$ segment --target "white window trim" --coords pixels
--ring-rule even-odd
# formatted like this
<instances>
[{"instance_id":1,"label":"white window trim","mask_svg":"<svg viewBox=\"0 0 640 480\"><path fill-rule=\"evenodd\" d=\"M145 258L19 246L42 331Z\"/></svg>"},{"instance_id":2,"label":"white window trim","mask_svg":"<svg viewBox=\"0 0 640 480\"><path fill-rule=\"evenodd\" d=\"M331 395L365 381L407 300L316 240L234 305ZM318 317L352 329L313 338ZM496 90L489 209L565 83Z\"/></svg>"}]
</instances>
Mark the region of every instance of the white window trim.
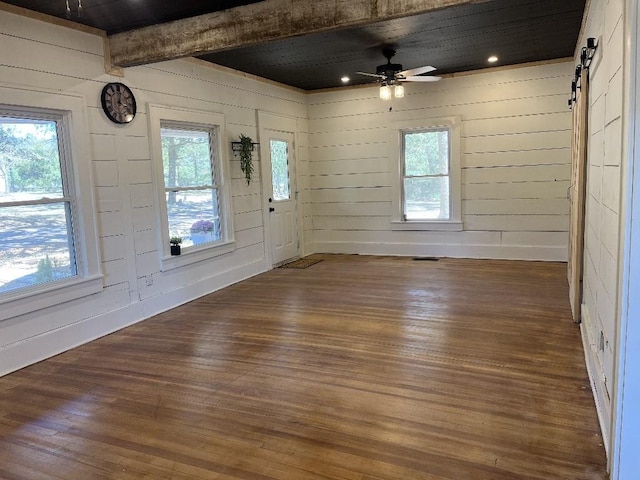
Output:
<instances>
[{"instance_id":1,"label":"white window trim","mask_svg":"<svg viewBox=\"0 0 640 480\"><path fill-rule=\"evenodd\" d=\"M461 215L461 176L460 153L460 131L461 119L458 115L453 117L433 118L393 122L390 127L389 156L391 163L390 171L394 174L393 185L393 211L391 219L391 230L462 231L463 227ZM437 128L447 128L450 133L450 220L403 220L402 215L402 190L403 168L402 160L403 140L403 133L415 131L417 132Z\"/></svg>"},{"instance_id":2,"label":"white window trim","mask_svg":"<svg viewBox=\"0 0 640 480\"><path fill-rule=\"evenodd\" d=\"M156 185L157 213L157 226L160 233L158 249L162 271L171 270L233 252L236 247L234 233L233 217L230 187L230 170L227 151L225 147L226 131L225 116L221 114L213 112L185 109L178 107L148 104L149 132L151 142L152 162ZM215 141L217 160L217 180L219 187L219 206L222 228L225 236L222 241L207 243L183 249L183 253L178 256L170 256L169 232L164 180L163 175L163 165L161 141L161 128L162 122L175 123L200 127L217 129Z\"/></svg>"},{"instance_id":3,"label":"white window trim","mask_svg":"<svg viewBox=\"0 0 640 480\"><path fill-rule=\"evenodd\" d=\"M15 112L15 116L20 116L20 112L34 111L62 115L62 122L67 134L62 140L62 145L70 178L68 186L73 195L72 210L74 221L74 240L77 272L77 276L67 279L33 286L0 295L0 321L29 313L84 297L102 291L103 287L103 276L101 270L92 186L93 186L86 102L83 96L64 92L1 84L0 89L0 104Z\"/></svg>"}]
</instances>

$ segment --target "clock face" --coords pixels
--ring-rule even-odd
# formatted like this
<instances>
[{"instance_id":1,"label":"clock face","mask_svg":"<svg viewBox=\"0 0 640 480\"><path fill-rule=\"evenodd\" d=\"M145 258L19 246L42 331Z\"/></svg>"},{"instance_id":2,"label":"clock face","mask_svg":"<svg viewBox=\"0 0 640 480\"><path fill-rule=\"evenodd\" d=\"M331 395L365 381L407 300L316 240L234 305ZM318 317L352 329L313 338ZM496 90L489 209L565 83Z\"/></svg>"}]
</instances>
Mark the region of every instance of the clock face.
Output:
<instances>
[{"instance_id":1,"label":"clock face","mask_svg":"<svg viewBox=\"0 0 640 480\"><path fill-rule=\"evenodd\" d=\"M134 119L136 112L136 102L132 91L125 85L121 83L107 83L102 91L101 100L103 109L108 118L112 121L119 124L125 124L130 122Z\"/></svg>"}]
</instances>

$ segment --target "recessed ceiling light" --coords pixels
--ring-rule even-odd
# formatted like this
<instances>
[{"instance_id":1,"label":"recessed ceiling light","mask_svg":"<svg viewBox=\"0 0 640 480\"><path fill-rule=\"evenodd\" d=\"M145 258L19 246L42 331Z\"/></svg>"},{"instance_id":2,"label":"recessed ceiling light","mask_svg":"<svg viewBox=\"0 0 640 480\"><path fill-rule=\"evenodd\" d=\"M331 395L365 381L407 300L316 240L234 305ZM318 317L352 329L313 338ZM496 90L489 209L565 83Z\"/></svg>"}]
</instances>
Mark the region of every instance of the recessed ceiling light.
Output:
<instances>
[{"instance_id":1,"label":"recessed ceiling light","mask_svg":"<svg viewBox=\"0 0 640 480\"><path fill-rule=\"evenodd\" d=\"M492 56L491 56L486 60L490 63L494 63L498 61L498 57L494 55Z\"/></svg>"},{"instance_id":2,"label":"recessed ceiling light","mask_svg":"<svg viewBox=\"0 0 640 480\"><path fill-rule=\"evenodd\" d=\"M348 83L350 80L351 79L347 76L343 76L341 79L342 83Z\"/></svg>"}]
</instances>

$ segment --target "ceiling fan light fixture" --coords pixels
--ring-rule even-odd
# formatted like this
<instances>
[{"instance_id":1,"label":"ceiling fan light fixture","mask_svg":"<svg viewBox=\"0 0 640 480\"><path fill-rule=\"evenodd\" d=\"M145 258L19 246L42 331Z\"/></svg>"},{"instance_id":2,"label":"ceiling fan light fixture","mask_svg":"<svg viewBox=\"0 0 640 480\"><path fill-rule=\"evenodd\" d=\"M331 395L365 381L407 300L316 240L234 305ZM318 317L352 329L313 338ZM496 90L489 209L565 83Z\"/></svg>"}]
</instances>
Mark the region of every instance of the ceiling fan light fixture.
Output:
<instances>
[{"instance_id":1,"label":"ceiling fan light fixture","mask_svg":"<svg viewBox=\"0 0 640 480\"><path fill-rule=\"evenodd\" d=\"M341 82L346 84L347 83L350 81L350 77L345 75L346 76L341 77Z\"/></svg>"},{"instance_id":2,"label":"ceiling fan light fixture","mask_svg":"<svg viewBox=\"0 0 640 480\"><path fill-rule=\"evenodd\" d=\"M381 85L379 94L381 99L384 100L389 100L392 98L392 94L390 86L386 85Z\"/></svg>"},{"instance_id":3,"label":"ceiling fan light fixture","mask_svg":"<svg viewBox=\"0 0 640 480\"><path fill-rule=\"evenodd\" d=\"M404 70L402 64L391 64L391 57L395 56L395 51L390 49L384 49L383 54L387 59L387 64L379 65L376 69L376 73L356 72L356 74L376 78L380 85L379 95L382 100L389 100L393 98L404 98L405 92L402 82L432 82L439 81L442 77L422 75L437 70L432 66L425 66Z\"/></svg>"},{"instance_id":4,"label":"ceiling fan light fixture","mask_svg":"<svg viewBox=\"0 0 640 480\"><path fill-rule=\"evenodd\" d=\"M498 61L498 57L496 55L492 55L486 60L490 63L496 63Z\"/></svg>"}]
</instances>

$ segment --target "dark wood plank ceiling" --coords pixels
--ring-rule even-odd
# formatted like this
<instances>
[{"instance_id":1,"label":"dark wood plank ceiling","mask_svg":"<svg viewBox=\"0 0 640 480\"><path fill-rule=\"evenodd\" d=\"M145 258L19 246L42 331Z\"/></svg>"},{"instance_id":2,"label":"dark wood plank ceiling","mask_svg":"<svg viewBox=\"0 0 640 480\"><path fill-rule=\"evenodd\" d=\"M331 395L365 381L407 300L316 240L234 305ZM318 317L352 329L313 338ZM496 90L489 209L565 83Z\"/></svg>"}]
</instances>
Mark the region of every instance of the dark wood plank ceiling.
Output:
<instances>
[{"instance_id":1,"label":"dark wood plank ceiling","mask_svg":"<svg viewBox=\"0 0 640 480\"><path fill-rule=\"evenodd\" d=\"M341 75L350 75L351 84L372 82L370 78L355 75L356 71L375 72L375 66L386 62L380 50L386 45L395 46L397 53L393 60L408 69L432 64L440 74L467 71L487 67L487 58L495 53L499 58L499 66L573 56L582 20L585 0L495 0L490 2L466 5L345 30L311 35L205 55L203 59L309 90L341 85Z\"/></svg>"},{"instance_id":2,"label":"dark wood plank ceiling","mask_svg":"<svg viewBox=\"0 0 640 480\"><path fill-rule=\"evenodd\" d=\"M498 65L508 65L573 56L586 0L493 0L486 2L453 7L429 13L331 32L303 36L203 55L202 59L289 85L308 90L340 86L342 75L349 75L352 84L370 83L372 78L356 75L355 71L374 72L377 65L386 62L381 53L383 46L393 46L398 52L393 62L403 64L404 69L433 64L441 74L467 71L487 67L487 59L491 54L499 57ZM83 0L84 18L76 17L77 0L69 0L73 13L72 20L113 33L257 2L242 0L177 2L173 0L140 0L136 2L125 0ZM65 0L9 0L8 3L60 17L65 18Z\"/></svg>"},{"instance_id":3,"label":"dark wood plank ceiling","mask_svg":"<svg viewBox=\"0 0 640 480\"><path fill-rule=\"evenodd\" d=\"M195 16L258 2L261 0L124 0L81 0L83 16L77 16L79 0L68 0L71 11L71 21L94 27L105 31L110 34ZM1 0L7 3L61 18L66 18L66 0Z\"/></svg>"}]
</instances>

